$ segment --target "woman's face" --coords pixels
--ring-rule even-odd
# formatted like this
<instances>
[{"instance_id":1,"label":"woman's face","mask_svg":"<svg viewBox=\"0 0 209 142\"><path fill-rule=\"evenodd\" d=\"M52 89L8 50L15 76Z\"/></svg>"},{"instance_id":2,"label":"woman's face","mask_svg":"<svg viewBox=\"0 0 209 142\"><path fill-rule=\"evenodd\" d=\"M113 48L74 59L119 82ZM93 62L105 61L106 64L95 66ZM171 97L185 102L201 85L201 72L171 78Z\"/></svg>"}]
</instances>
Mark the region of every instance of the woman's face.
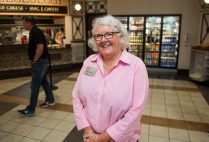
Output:
<instances>
[{"instance_id":1,"label":"woman's face","mask_svg":"<svg viewBox=\"0 0 209 142\"><path fill-rule=\"evenodd\" d=\"M116 55L121 53L122 49L120 46L120 33L119 33L112 28L111 26L103 25L97 25L96 28L95 32L95 36L98 38L100 38L100 40L96 40L96 44L99 52L103 57L110 57L110 58L115 56ZM102 35L104 36L101 36Z\"/></svg>"}]
</instances>

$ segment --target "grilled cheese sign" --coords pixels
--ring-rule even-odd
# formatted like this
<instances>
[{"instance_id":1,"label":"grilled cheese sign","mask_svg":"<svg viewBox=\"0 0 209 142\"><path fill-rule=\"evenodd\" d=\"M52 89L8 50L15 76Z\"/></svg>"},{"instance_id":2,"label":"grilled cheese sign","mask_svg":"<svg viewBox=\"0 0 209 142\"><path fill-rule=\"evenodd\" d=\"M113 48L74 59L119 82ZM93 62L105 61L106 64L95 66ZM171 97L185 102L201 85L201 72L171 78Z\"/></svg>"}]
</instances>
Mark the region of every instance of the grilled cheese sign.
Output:
<instances>
[{"instance_id":1,"label":"grilled cheese sign","mask_svg":"<svg viewBox=\"0 0 209 142\"><path fill-rule=\"evenodd\" d=\"M8 4L28 4L43 5L61 5L66 3L66 0L0 0L1 3Z\"/></svg>"},{"instance_id":2,"label":"grilled cheese sign","mask_svg":"<svg viewBox=\"0 0 209 142\"><path fill-rule=\"evenodd\" d=\"M46 14L54 15L58 14L59 15L64 15L68 14L68 1L66 0L0 0L0 15L3 14L15 14L19 15L27 13L28 14L41 14L48 15Z\"/></svg>"}]
</instances>

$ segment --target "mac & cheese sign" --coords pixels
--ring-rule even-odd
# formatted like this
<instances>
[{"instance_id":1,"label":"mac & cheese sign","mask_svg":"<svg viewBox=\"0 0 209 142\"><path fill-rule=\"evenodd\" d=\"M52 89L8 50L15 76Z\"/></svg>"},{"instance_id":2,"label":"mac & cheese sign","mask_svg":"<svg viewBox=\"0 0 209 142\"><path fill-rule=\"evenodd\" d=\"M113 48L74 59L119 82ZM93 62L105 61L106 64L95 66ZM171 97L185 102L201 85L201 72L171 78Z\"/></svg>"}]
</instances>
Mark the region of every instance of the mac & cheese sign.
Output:
<instances>
[{"instance_id":1,"label":"mac & cheese sign","mask_svg":"<svg viewBox=\"0 0 209 142\"><path fill-rule=\"evenodd\" d=\"M67 15L69 12L69 1L67 0L0 0L0 15L47 15L54 16L52 15L62 16Z\"/></svg>"}]
</instances>

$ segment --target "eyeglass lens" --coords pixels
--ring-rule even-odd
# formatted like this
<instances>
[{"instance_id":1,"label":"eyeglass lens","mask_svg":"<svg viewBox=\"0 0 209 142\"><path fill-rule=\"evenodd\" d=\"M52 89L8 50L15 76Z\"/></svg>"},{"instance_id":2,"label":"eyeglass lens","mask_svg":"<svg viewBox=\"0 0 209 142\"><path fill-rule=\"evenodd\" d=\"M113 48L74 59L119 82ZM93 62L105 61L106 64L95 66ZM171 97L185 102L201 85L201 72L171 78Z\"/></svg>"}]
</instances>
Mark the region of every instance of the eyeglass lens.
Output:
<instances>
[{"instance_id":1,"label":"eyeglass lens","mask_svg":"<svg viewBox=\"0 0 209 142\"><path fill-rule=\"evenodd\" d=\"M101 40L102 40L103 36L107 39L111 39L112 38L114 33L119 33L117 32L108 32L104 34L97 34L94 36L95 40L98 40L96 41Z\"/></svg>"}]
</instances>

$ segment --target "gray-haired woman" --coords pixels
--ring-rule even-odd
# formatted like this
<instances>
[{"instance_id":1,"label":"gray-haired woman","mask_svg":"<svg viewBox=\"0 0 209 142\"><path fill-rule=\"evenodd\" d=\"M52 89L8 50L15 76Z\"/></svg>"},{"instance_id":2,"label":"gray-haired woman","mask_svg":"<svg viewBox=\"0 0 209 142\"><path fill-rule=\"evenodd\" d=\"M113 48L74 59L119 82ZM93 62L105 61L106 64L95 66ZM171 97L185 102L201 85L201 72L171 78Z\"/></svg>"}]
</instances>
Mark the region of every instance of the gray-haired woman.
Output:
<instances>
[{"instance_id":1,"label":"gray-haired woman","mask_svg":"<svg viewBox=\"0 0 209 142\"><path fill-rule=\"evenodd\" d=\"M123 26L121 22L112 16L108 15L103 17L97 18L93 21L93 27L92 31L93 37L89 39L88 45L97 53L87 58L84 62L72 94L73 96L73 105L75 118L78 130L82 130L84 133L84 142L135 142L139 139L140 133L140 120L148 95L148 77L146 67L141 59L126 51L129 45L129 38L127 30Z\"/></svg>"}]
</instances>

